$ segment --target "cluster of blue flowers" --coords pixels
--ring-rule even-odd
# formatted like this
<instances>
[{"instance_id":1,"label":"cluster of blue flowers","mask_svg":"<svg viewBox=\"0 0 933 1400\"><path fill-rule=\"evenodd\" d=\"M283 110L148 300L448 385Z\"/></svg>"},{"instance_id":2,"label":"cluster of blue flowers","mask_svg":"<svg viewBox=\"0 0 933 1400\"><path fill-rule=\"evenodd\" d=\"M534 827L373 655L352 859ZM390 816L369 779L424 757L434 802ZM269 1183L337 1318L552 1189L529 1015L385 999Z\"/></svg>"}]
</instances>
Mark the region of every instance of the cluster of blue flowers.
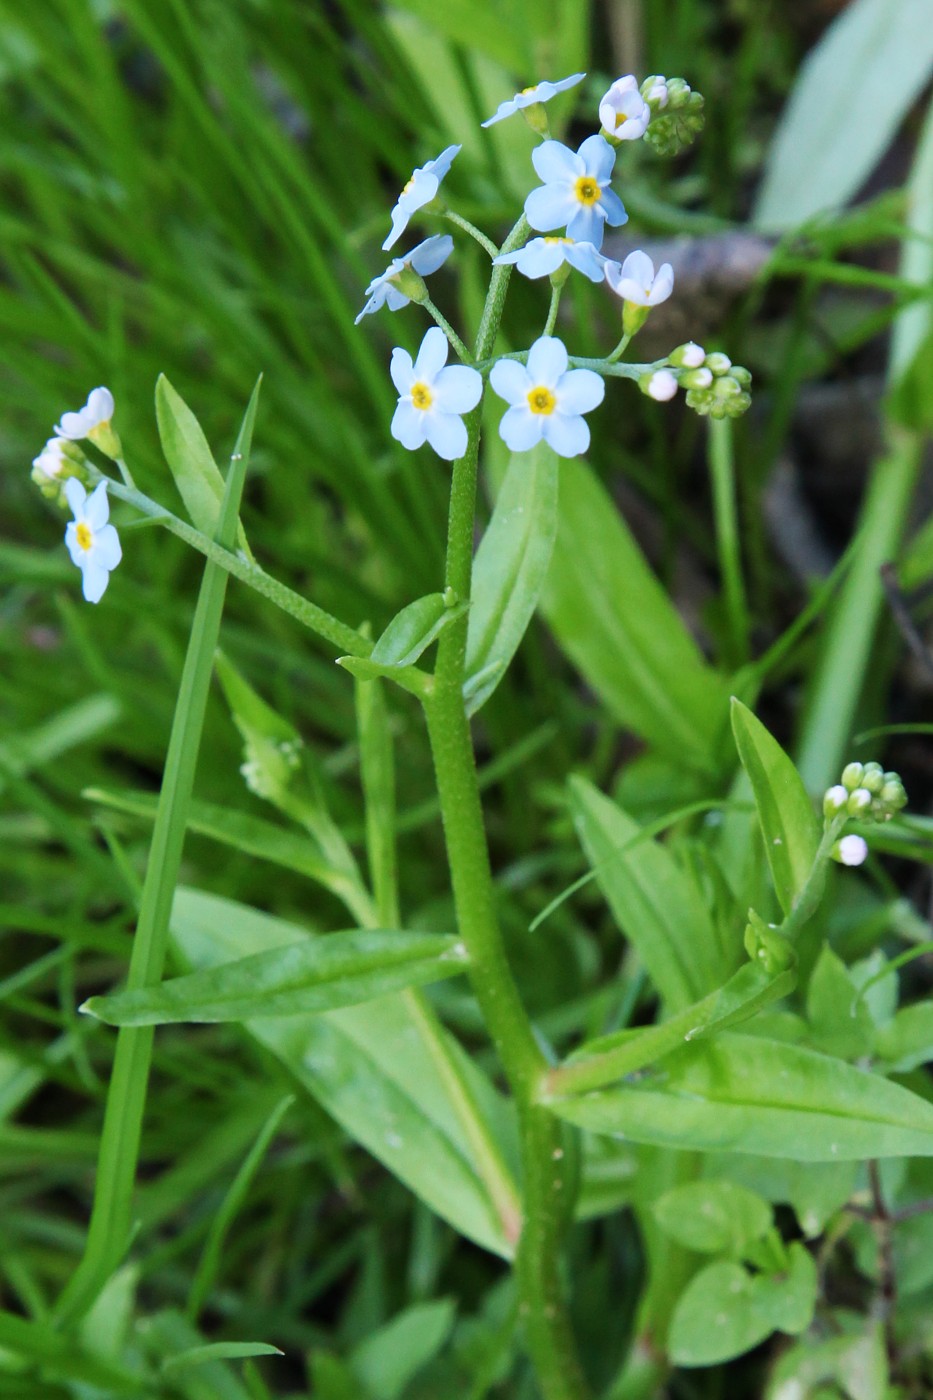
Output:
<instances>
[{"instance_id":1,"label":"cluster of blue flowers","mask_svg":"<svg viewBox=\"0 0 933 1400\"><path fill-rule=\"evenodd\" d=\"M620 264L601 253L605 228L620 228L628 219L623 203L610 186L619 144L646 136L654 120L663 121L673 92L680 108L691 95L687 84L653 75L640 86L631 74L614 82L599 104L600 131L586 138L576 151L550 137L543 104L583 80L583 73L555 82L542 82L511 97L482 125L488 127L520 111L542 140L532 153L532 164L542 183L530 192L524 204L525 220L535 235L520 248L493 256L494 265L513 265L528 279L548 277L557 288L574 269L594 283L606 283L623 302L623 343L610 359L616 359L652 309L671 295L675 278L668 262L656 270L646 252L634 251ZM387 305L394 312L414 299L426 303L443 329L429 329L415 360L398 348L392 354L391 375L400 397L392 423L392 435L408 449L427 443L445 460L454 460L466 451L467 432L462 420L482 399L482 373L470 363L447 367L448 342L468 361L470 356L430 302L423 279L443 266L454 248L451 236L428 237L407 255L397 258L367 287L367 300L356 322ZM500 436L513 451L528 450L543 438L560 456L573 457L587 450L590 434L583 417L604 399L604 379L591 369L570 369L568 353L558 337L545 333L522 359L499 359L489 369L489 385L509 406L500 424ZM393 248L417 211L432 206L435 212L447 212L438 202L438 191L461 147L454 144L413 172L391 213L392 229L382 247ZM639 386L657 400L674 396L684 369L661 362Z\"/></svg>"}]
</instances>

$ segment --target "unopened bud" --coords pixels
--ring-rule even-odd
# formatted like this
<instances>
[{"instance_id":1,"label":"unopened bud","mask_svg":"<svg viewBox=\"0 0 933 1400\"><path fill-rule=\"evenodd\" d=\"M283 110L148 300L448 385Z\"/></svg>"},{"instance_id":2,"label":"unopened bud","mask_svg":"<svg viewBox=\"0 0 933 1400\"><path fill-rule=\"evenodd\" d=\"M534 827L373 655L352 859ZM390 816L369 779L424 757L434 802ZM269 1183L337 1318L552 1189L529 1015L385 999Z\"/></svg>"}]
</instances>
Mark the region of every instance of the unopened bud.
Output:
<instances>
[{"instance_id":1,"label":"unopened bud","mask_svg":"<svg viewBox=\"0 0 933 1400\"><path fill-rule=\"evenodd\" d=\"M860 786L864 769L862 764L857 762L852 762L845 767L841 776L841 783L850 793Z\"/></svg>"},{"instance_id":2,"label":"unopened bud","mask_svg":"<svg viewBox=\"0 0 933 1400\"><path fill-rule=\"evenodd\" d=\"M879 800L890 814L900 810L906 805L908 800L906 792L899 777L895 775L893 781L885 781L879 793Z\"/></svg>"},{"instance_id":3,"label":"unopened bud","mask_svg":"<svg viewBox=\"0 0 933 1400\"><path fill-rule=\"evenodd\" d=\"M705 357L705 364L710 370L714 376L718 376L725 375L732 367L732 361L728 356L721 352L712 352Z\"/></svg>"},{"instance_id":4,"label":"unopened bud","mask_svg":"<svg viewBox=\"0 0 933 1400\"><path fill-rule=\"evenodd\" d=\"M651 75L642 84L640 90L642 96L653 112L662 110L668 105L669 97L668 85L665 78L660 75Z\"/></svg>"},{"instance_id":5,"label":"unopened bud","mask_svg":"<svg viewBox=\"0 0 933 1400\"><path fill-rule=\"evenodd\" d=\"M824 795L823 804L823 813L826 818L831 819L839 815L846 810L849 794L846 788L841 785L836 785L829 788Z\"/></svg>"},{"instance_id":6,"label":"unopened bud","mask_svg":"<svg viewBox=\"0 0 933 1400\"><path fill-rule=\"evenodd\" d=\"M678 368L694 369L703 366L706 356L705 349L692 341L678 346L669 354L668 358L671 365Z\"/></svg>"},{"instance_id":7,"label":"unopened bud","mask_svg":"<svg viewBox=\"0 0 933 1400\"><path fill-rule=\"evenodd\" d=\"M830 853L833 859L843 865L852 867L860 865L864 862L868 854L868 845L861 836L850 834L837 841L831 849Z\"/></svg>"},{"instance_id":8,"label":"unopened bud","mask_svg":"<svg viewBox=\"0 0 933 1400\"><path fill-rule=\"evenodd\" d=\"M667 368L643 374L639 380L639 387L644 394L659 402L667 402L676 395L678 388L677 378Z\"/></svg>"},{"instance_id":9,"label":"unopened bud","mask_svg":"<svg viewBox=\"0 0 933 1400\"><path fill-rule=\"evenodd\" d=\"M885 778L884 771L878 762L869 762L864 765L860 786L866 789L874 795L880 794Z\"/></svg>"},{"instance_id":10,"label":"unopened bud","mask_svg":"<svg viewBox=\"0 0 933 1400\"><path fill-rule=\"evenodd\" d=\"M708 389L713 382L712 373L705 367L685 370L679 376L680 382L685 389Z\"/></svg>"},{"instance_id":11,"label":"unopened bud","mask_svg":"<svg viewBox=\"0 0 933 1400\"><path fill-rule=\"evenodd\" d=\"M867 789L860 787L852 791L849 796L846 808L848 815L854 818L864 817L870 810L872 805L872 795Z\"/></svg>"}]
</instances>

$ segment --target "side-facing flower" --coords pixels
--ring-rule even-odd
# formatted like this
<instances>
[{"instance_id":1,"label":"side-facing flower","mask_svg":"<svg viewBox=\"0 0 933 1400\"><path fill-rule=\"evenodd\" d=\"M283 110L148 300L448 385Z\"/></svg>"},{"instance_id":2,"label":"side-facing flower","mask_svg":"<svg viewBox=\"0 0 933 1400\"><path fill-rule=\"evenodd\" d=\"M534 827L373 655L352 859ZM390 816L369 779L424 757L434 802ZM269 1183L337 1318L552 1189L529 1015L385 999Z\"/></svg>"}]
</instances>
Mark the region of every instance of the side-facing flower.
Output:
<instances>
[{"instance_id":1,"label":"side-facing flower","mask_svg":"<svg viewBox=\"0 0 933 1400\"><path fill-rule=\"evenodd\" d=\"M106 455L112 458L120 456L120 442L111 424L115 406L113 396L107 387L99 387L92 390L84 407L78 411L64 413L54 432L61 438L73 441L89 439Z\"/></svg>"},{"instance_id":2,"label":"side-facing flower","mask_svg":"<svg viewBox=\"0 0 933 1400\"><path fill-rule=\"evenodd\" d=\"M574 240L566 237L546 236L533 239L522 248L514 252L500 255L493 259L494 264L514 264L519 272L532 280L553 274L563 265L567 264L581 272L594 283L602 282L606 260L592 243Z\"/></svg>"},{"instance_id":3,"label":"side-facing flower","mask_svg":"<svg viewBox=\"0 0 933 1400\"><path fill-rule=\"evenodd\" d=\"M66 526L65 541L73 563L82 571L83 595L88 602L97 603L107 588L110 573L121 562L122 552L116 528L109 523L109 503L107 497L107 483L103 480L89 496L81 482L72 476L64 483L64 492L75 519Z\"/></svg>"},{"instance_id":4,"label":"side-facing flower","mask_svg":"<svg viewBox=\"0 0 933 1400\"><path fill-rule=\"evenodd\" d=\"M56 436L48 440L39 455L33 460L31 478L46 498L60 499L64 480L80 472L85 462L81 449L67 439Z\"/></svg>"},{"instance_id":5,"label":"side-facing flower","mask_svg":"<svg viewBox=\"0 0 933 1400\"><path fill-rule=\"evenodd\" d=\"M367 288L366 294L368 299L353 324L357 324L367 315L375 312L385 305L393 312L409 304L411 298L397 281L407 268L422 277L429 275L441 267L453 251L453 238L449 235L435 235L423 241L404 257L394 258L385 271L374 279Z\"/></svg>"},{"instance_id":6,"label":"side-facing flower","mask_svg":"<svg viewBox=\"0 0 933 1400\"><path fill-rule=\"evenodd\" d=\"M604 132L616 141L641 139L647 129L651 116L651 111L640 91L636 78L630 74L615 81L599 103L599 118Z\"/></svg>"},{"instance_id":7,"label":"side-facing flower","mask_svg":"<svg viewBox=\"0 0 933 1400\"><path fill-rule=\"evenodd\" d=\"M579 73L555 82L545 80L525 89L500 104L493 116L481 123L482 127L487 128L515 113L536 104L545 103L557 94L573 87L585 78L586 73Z\"/></svg>"},{"instance_id":8,"label":"side-facing flower","mask_svg":"<svg viewBox=\"0 0 933 1400\"><path fill-rule=\"evenodd\" d=\"M586 138L576 153L558 141L543 141L532 153L532 161L536 171L544 183L530 193L525 202L524 210L531 226L541 233L565 226L567 236L575 241L591 243L597 250L601 247L605 223L613 227L623 225L628 218L621 200L609 187L615 160L615 150L598 134Z\"/></svg>"},{"instance_id":9,"label":"side-facing flower","mask_svg":"<svg viewBox=\"0 0 933 1400\"><path fill-rule=\"evenodd\" d=\"M436 326L426 332L414 364L409 353L399 347L393 350L390 368L391 377L400 397L391 425L392 436L410 451L427 441L439 456L450 462L464 455L467 445L467 431L461 416L477 406L482 394L482 376L470 366L446 366L449 346L444 333Z\"/></svg>"},{"instance_id":10,"label":"side-facing flower","mask_svg":"<svg viewBox=\"0 0 933 1400\"><path fill-rule=\"evenodd\" d=\"M597 407L603 400L605 389L602 377L590 369L568 370L568 354L562 342L556 337L542 336L531 346L526 367L516 360L502 359L494 364L490 373L490 383L496 394L510 405L500 422L500 435L512 451L527 451L543 439L561 457L574 457L586 451L590 440L590 431L582 416Z\"/></svg>"},{"instance_id":11,"label":"side-facing flower","mask_svg":"<svg viewBox=\"0 0 933 1400\"><path fill-rule=\"evenodd\" d=\"M612 290L625 301L641 307L649 308L658 305L670 297L675 282L671 263L663 263L656 274L652 260L644 251L636 250L629 254L621 265L615 261L607 261L605 265L605 279Z\"/></svg>"},{"instance_id":12,"label":"side-facing flower","mask_svg":"<svg viewBox=\"0 0 933 1400\"><path fill-rule=\"evenodd\" d=\"M412 215L434 199L455 158L461 149L461 145L450 145L436 158L427 162L424 166L416 169L404 187L391 213L392 229L382 246L383 250L389 250L405 230Z\"/></svg>"}]
</instances>

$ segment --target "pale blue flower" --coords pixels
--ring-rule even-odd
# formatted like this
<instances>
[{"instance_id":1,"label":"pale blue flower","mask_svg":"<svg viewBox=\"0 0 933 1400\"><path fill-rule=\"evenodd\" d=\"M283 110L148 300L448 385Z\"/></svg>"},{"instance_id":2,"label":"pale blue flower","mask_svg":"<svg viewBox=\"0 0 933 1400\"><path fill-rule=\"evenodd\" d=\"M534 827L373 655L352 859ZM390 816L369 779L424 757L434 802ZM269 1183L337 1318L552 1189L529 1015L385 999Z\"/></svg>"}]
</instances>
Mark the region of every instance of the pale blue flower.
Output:
<instances>
[{"instance_id":1,"label":"pale blue flower","mask_svg":"<svg viewBox=\"0 0 933 1400\"><path fill-rule=\"evenodd\" d=\"M435 235L423 241L404 257L394 258L384 272L374 279L367 288L366 294L368 298L362 310L356 318L354 324L358 324L367 314L372 314L385 305L393 312L409 304L411 298L391 282L407 266L424 278L440 268L453 251L453 238L449 235Z\"/></svg>"},{"instance_id":2,"label":"pale blue flower","mask_svg":"<svg viewBox=\"0 0 933 1400\"><path fill-rule=\"evenodd\" d=\"M394 348L390 368L391 377L400 397L391 425L391 435L408 449L413 451L427 441L440 457L452 461L464 455L467 445L467 431L461 417L477 405L482 395L482 377L475 369L463 365L446 366L449 346L446 337L438 327L432 327L426 332L414 364L409 353L401 348Z\"/></svg>"},{"instance_id":3,"label":"pale blue flower","mask_svg":"<svg viewBox=\"0 0 933 1400\"><path fill-rule=\"evenodd\" d=\"M592 282L597 283L603 280L606 260L591 243L575 241L566 237L547 236L533 239L516 252L500 255L493 259L494 264L514 264L519 272L532 280L552 274L565 263L580 271Z\"/></svg>"},{"instance_id":4,"label":"pale blue flower","mask_svg":"<svg viewBox=\"0 0 933 1400\"><path fill-rule=\"evenodd\" d=\"M415 170L403 190L391 214L392 230L382 246L383 250L389 250L405 230L411 217L417 210L430 203L436 196L441 183L446 176L454 159L461 149L461 145L450 145L438 157Z\"/></svg>"},{"instance_id":5,"label":"pale blue flower","mask_svg":"<svg viewBox=\"0 0 933 1400\"><path fill-rule=\"evenodd\" d=\"M82 571L83 595L87 601L97 604L108 586L109 574L121 562L122 552L116 529L109 522L109 507L106 481L102 481L90 496L77 478L69 477L64 484L64 493L75 518L66 526L65 541L73 563Z\"/></svg>"},{"instance_id":6,"label":"pale blue flower","mask_svg":"<svg viewBox=\"0 0 933 1400\"><path fill-rule=\"evenodd\" d=\"M644 135L651 118L651 111L640 91L634 75L627 75L613 83L599 104L599 117L603 129L618 141L638 139Z\"/></svg>"},{"instance_id":7,"label":"pale blue flower","mask_svg":"<svg viewBox=\"0 0 933 1400\"><path fill-rule=\"evenodd\" d=\"M510 99L501 103L492 117L481 123L482 127L488 127L533 104L547 102L558 93L570 89L585 78L586 73L579 73L555 82L543 81L534 86L524 89Z\"/></svg>"},{"instance_id":8,"label":"pale blue flower","mask_svg":"<svg viewBox=\"0 0 933 1400\"><path fill-rule=\"evenodd\" d=\"M629 254L621 265L615 261L607 261L605 265L605 279L612 290L625 301L644 307L654 307L669 298L673 290L674 276L671 263L663 263L656 274L652 260L643 250L636 250Z\"/></svg>"},{"instance_id":9,"label":"pale blue flower","mask_svg":"<svg viewBox=\"0 0 933 1400\"><path fill-rule=\"evenodd\" d=\"M92 390L84 407L80 411L64 413L55 429L56 434L62 438L76 441L88 438L93 439L96 432L105 427L109 426L115 407L112 393L105 387L99 387Z\"/></svg>"},{"instance_id":10,"label":"pale blue flower","mask_svg":"<svg viewBox=\"0 0 933 1400\"><path fill-rule=\"evenodd\" d=\"M567 236L576 241L590 243L597 249L601 248L604 225L621 226L628 218L620 198L609 188L615 157L615 149L598 133L584 140L577 153L557 141L547 140L538 145L532 153L532 162L544 184L530 193L523 208L532 228L542 233L565 226Z\"/></svg>"},{"instance_id":11,"label":"pale blue flower","mask_svg":"<svg viewBox=\"0 0 933 1400\"><path fill-rule=\"evenodd\" d=\"M510 404L500 423L500 435L512 451L527 451L543 439L561 457L574 457L586 451L590 440L589 429L582 416L599 405L603 400L605 388L602 378L593 371L585 369L568 370L568 353L559 338L542 335L530 348L526 367L516 360L502 359L494 364L490 373L490 383L496 394Z\"/></svg>"}]
</instances>

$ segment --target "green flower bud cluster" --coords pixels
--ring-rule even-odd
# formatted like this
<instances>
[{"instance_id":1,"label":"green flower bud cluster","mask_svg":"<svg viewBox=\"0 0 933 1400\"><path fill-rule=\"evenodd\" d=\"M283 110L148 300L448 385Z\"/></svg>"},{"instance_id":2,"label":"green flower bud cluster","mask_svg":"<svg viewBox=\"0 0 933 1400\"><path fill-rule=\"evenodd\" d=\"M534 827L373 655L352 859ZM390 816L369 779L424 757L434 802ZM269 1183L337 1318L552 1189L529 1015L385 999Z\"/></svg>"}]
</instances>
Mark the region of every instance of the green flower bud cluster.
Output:
<instances>
[{"instance_id":1,"label":"green flower bud cluster","mask_svg":"<svg viewBox=\"0 0 933 1400\"><path fill-rule=\"evenodd\" d=\"M50 440L38 457L34 459L30 478L45 498L64 508L66 504L63 488L64 481L70 477L78 477L86 487L89 482L87 459L77 442L56 438Z\"/></svg>"},{"instance_id":2,"label":"green flower bud cluster","mask_svg":"<svg viewBox=\"0 0 933 1400\"><path fill-rule=\"evenodd\" d=\"M748 390L752 376L743 366L733 366L728 356L720 352L706 353L702 347L693 342L687 342L675 348L668 356L669 373L675 377L678 386L686 390L687 405L699 413L719 418L741 416L750 406L751 396ZM642 384L643 392L652 392L647 386Z\"/></svg>"},{"instance_id":3,"label":"green flower bud cluster","mask_svg":"<svg viewBox=\"0 0 933 1400\"><path fill-rule=\"evenodd\" d=\"M829 821L841 815L857 820L879 822L888 821L907 804L907 795L900 777L895 771L886 771L876 762L860 763L854 762L847 765L842 774L841 782L826 791L823 803L824 815Z\"/></svg>"},{"instance_id":4,"label":"green flower bud cluster","mask_svg":"<svg viewBox=\"0 0 933 1400\"><path fill-rule=\"evenodd\" d=\"M704 100L701 94L692 91L688 83L678 77L664 81L653 76L642 86L641 93L652 110L652 118L644 138L661 156L674 156L690 146L702 130L705 122Z\"/></svg>"}]
</instances>

